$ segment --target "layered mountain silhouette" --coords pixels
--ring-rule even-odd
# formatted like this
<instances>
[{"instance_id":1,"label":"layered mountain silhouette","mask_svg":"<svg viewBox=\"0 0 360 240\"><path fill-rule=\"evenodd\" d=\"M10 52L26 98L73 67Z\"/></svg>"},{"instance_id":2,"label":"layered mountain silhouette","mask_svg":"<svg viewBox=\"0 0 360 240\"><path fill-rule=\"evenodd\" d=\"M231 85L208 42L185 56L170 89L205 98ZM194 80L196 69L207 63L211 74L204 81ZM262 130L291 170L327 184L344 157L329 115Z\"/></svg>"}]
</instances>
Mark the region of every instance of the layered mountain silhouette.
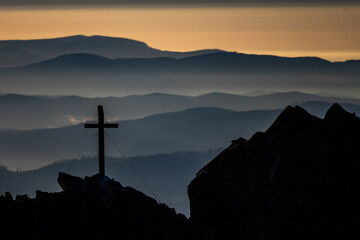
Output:
<instances>
[{"instance_id":1,"label":"layered mountain silhouette","mask_svg":"<svg viewBox=\"0 0 360 240\"><path fill-rule=\"evenodd\" d=\"M317 58L309 57L290 58L273 56L244 54L228 52L216 52L176 59L172 58L130 58L112 59L97 55L86 53L79 53L59 56L55 58L21 67L0 69L0 81L3 91L27 94L57 94L61 92L66 95L103 96L116 95L114 96L125 95L130 92L138 94L146 92L169 92L173 93L190 92L197 94L203 92L221 91L225 92L234 91L247 91L257 89L264 89L264 86L272 86L272 90L276 89L282 91L289 89L295 89L299 91L317 90L341 93L341 89L351 85L353 90L359 88L357 78L360 71L360 61L332 62ZM20 90L17 86L23 86Z\"/></svg>"},{"instance_id":2,"label":"layered mountain silhouette","mask_svg":"<svg viewBox=\"0 0 360 240\"><path fill-rule=\"evenodd\" d=\"M287 91L291 89L299 91L325 91L340 94L346 92L354 95L359 86L357 79L360 71L360 60L354 60L342 62L330 62L320 58L312 57L300 57L292 58L264 55L245 54L216 50L204 50L189 52L173 52L154 49L141 42L129 39L98 36L85 36L79 35L52 39L26 40L14 40L0 41L0 87L3 92L26 94L53 95L61 93L65 95L100 96L115 96L126 95L130 93L141 94L152 92L167 92L179 94L185 92L197 95L201 93L217 91L228 92L260 90L264 89L280 91Z\"/></svg>"},{"instance_id":3,"label":"layered mountain silhouette","mask_svg":"<svg viewBox=\"0 0 360 240\"><path fill-rule=\"evenodd\" d=\"M124 38L109 37L103 36L91 36L77 35L68 37L48 39L28 40L14 40L0 41L0 57L3 48L10 48L14 51L21 52L41 57L43 59L47 59L56 57L67 54L80 53L86 53L98 55L109 58L145 58L166 57L179 58L215 52L221 50L203 50L188 52L179 52L163 51L152 48L142 42ZM20 62L13 61L11 65L16 66L22 65L27 62L21 61L24 56L5 55L9 57L11 56ZM33 63L39 60L39 58L26 58L31 61L26 63ZM9 67L9 63L0 63L0 67Z\"/></svg>"},{"instance_id":4,"label":"layered mountain silhouette","mask_svg":"<svg viewBox=\"0 0 360 240\"><path fill-rule=\"evenodd\" d=\"M29 63L33 63L48 59L42 63L43 66L56 65L62 66L66 61L70 67L72 62L81 62L80 66L85 66L87 62L99 63L100 68L104 62L104 58L108 58L118 63L117 67L131 63L138 68L142 67L147 68L159 68L170 67L179 69L184 68L204 69L207 65L211 71L215 65L217 69L224 69L239 70L239 63L241 63L240 69L245 70L255 66L264 70L272 71L274 66L280 66L289 70L305 68L303 70L321 70L330 69L329 66L335 66L340 69L352 69L352 65L359 66L358 61L348 61L331 64L331 62L315 57L306 57L290 58L264 55L241 54L222 51L217 49L209 50L202 50L187 52L179 52L163 51L149 47L146 43L134 40L123 38L100 36L90 36L78 35L66 37L49 39L25 40L0 40L0 67L20 66Z\"/></svg>"},{"instance_id":5,"label":"layered mountain silhouette","mask_svg":"<svg viewBox=\"0 0 360 240\"><path fill-rule=\"evenodd\" d=\"M354 239L359 237L360 214L359 209L360 197L358 193L360 182L360 163L358 158L360 154L360 119L354 114L347 112L338 104L334 104L330 108L323 119L311 115L298 106L286 108L266 131L257 133L247 140L240 138L233 141L231 146L226 149L206 166L198 172L196 177L188 187L191 211L191 219L214 230L216 239Z\"/></svg>"},{"instance_id":6,"label":"layered mountain silhouette","mask_svg":"<svg viewBox=\"0 0 360 240\"><path fill-rule=\"evenodd\" d=\"M142 95L134 95L123 97L90 98L75 96L32 96L13 94L8 94L0 95L0 112L7 113L2 116L0 120L0 129L7 129L30 130L34 129L62 127L93 119L96 114L94 111L94 106L100 104L106 106L108 118L112 120L127 120L141 118L151 115L170 112L181 111L192 108L209 107L214 107L237 111L264 110L280 109L293 104L298 104L303 106L312 113L318 116L323 116L328 108L331 102L339 102L349 111L359 113L358 105L360 105L360 100L347 98L326 97L313 94L307 94L299 92L285 92L254 96L249 96L220 93L212 93L196 96L189 96L157 93Z\"/></svg>"},{"instance_id":7,"label":"layered mountain silhouette","mask_svg":"<svg viewBox=\"0 0 360 240\"><path fill-rule=\"evenodd\" d=\"M262 131L274 121L282 109L269 110L235 111L209 107L207 108L195 108L177 112L173 112L153 115L140 119L119 121L119 129L110 130L108 134L120 147L122 152L127 156L143 156L164 153L170 153L180 151L207 151L211 149L225 148L230 140L240 136L247 138L257 131ZM2 156L0 163L13 170L20 168L24 170L37 168L61 159L71 159L77 156L82 148L96 132L84 128L83 124L49 129L48 128L31 130L9 130L5 129L0 131L0 149ZM310 112L322 118L331 103L318 102L305 102L301 104ZM360 105L342 104L349 111L360 114ZM119 156L117 150L110 144L106 151L109 156Z\"/></svg>"},{"instance_id":8,"label":"layered mountain silhouette","mask_svg":"<svg viewBox=\"0 0 360 240\"><path fill-rule=\"evenodd\" d=\"M164 73L168 72L179 73L215 73L219 74L224 73L253 73L258 70L264 73L272 73L281 72L285 73L302 72L307 74L328 72L333 73L343 73L344 70L348 73L359 72L360 60L356 60L341 62L330 62L320 58L312 57L297 57L293 58L265 55L259 55L245 54L233 52L215 52L177 59L168 57L156 58L124 58L112 59L102 56L86 53L78 53L62 55L55 58L26 66L17 68L16 71L32 72L33 71L45 71L74 70L83 71L84 69L94 71L100 71L106 69L107 71L131 73L136 74L138 70Z\"/></svg>"},{"instance_id":9,"label":"layered mountain silhouette","mask_svg":"<svg viewBox=\"0 0 360 240\"><path fill-rule=\"evenodd\" d=\"M238 112L216 108L196 108L178 112L159 114L136 120L118 122L120 128L111 130L108 134L115 141L126 156L137 156L180 151L207 151L211 149L217 149L226 146L227 142L241 134L243 136L249 136L255 131L264 130L279 114L280 110ZM69 159L76 157L85 144L96 134L96 130L85 129L82 123L74 126L52 129L44 129L24 131L14 130L6 130L0 131L0 151L2 155L1 163L12 169L20 168L27 169L34 169L64 158ZM109 156L118 156L118 152L109 142L106 152Z\"/></svg>"}]
</instances>

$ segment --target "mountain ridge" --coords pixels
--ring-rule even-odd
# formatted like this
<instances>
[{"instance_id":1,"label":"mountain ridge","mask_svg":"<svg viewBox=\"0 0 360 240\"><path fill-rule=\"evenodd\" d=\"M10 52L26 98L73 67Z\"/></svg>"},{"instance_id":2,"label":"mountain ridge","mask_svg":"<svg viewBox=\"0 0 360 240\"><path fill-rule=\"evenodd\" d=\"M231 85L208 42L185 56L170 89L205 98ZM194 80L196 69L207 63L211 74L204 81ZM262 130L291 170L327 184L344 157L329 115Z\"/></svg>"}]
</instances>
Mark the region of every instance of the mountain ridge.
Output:
<instances>
[{"instance_id":1,"label":"mountain ridge","mask_svg":"<svg viewBox=\"0 0 360 240\"><path fill-rule=\"evenodd\" d=\"M174 64L180 65L184 68L204 68L203 64L205 63L213 67L216 66L223 68L227 65L228 69L232 69L240 63L247 67L256 65L260 68L268 69L270 67L283 65L294 69L306 66L311 66L315 69L321 67L325 68L329 66L336 67L343 67L349 65L348 67L360 64L360 60L349 60L341 62L331 62L321 58L315 57L284 57L272 55L250 54L231 52L223 52L207 53L194 56L179 58L179 59L168 57L140 58L119 58L113 59L103 56L95 54L83 52L74 52L76 53L65 54L46 60L20 67L14 67L13 69L29 68L31 66L37 66L46 65L50 63L56 64L58 62L70 62L80 61L85 62L91 59L95 64L98 60L100 67L102 61L107 61L108 64L118 64L117 67L121 67L121 64L132 64L141 69L140 67L147 67L146 63L153 67L162 67L161 64L173 67ZM230 66L229 63L233 63Z\"/></svg>"},{"instance_id":2,"label":"mountain ridge","mask_svg":"<svg viewBox=\"0 0 360 240\"><path fill-rule=\"evenodd\" d=\"M38 39L24 40L0 40L0 48L5 47L10 47L33 54L41 56L43 58L52 58L66 54L79 53L83 53L94 54L113 59L118 58L128 58L143 57L147 58L162 57L169 57L178 58L212 52L221 51L217 49L205 49L196 51L180 52L159 50L149 46L144 42L127 38L102 36L98 35L87 36L83 35L75 35L56 38Z\"/></svg>"},{"instance_id":3,"label":"mountain ridge","mask_svg":"<svg viewBox=\"0 0 360 240\"><path fill-rule=\"evenodd\" d=\"M71 38L53 39L48 42L34 42L38 52L31 52L32 45L29 41L19 42L13 46L9 43L0 41L0 47L13 47L50 59L21 67L5 68L0 68L0 85L3 92L16 92L26 94L57 94L97 96L122 95L130 92L138 94L146 92L171 92L176 93L187 92L193 94L216 91L250 91L262 88L266 86L272 86L269 90L286 91L290 89L300 91L321 91L338 93L345 92L355 95L360 87L357 77L360 73L360 61L331 62L315 57L302 57L292 58L269 55L260 55L210 50L186 53L176 53L157 50L131 40L118 40L121 42L126 41L124 45L118 44L116 38L78 36ZM83 43L81 39L85 39L87 44Z\"/></svg>"},{"instance_id":4,"label":"mountain ridge","mask_svg":"<svg viewBox=\"0 0 360 240\"><path fill-rule=\"evenodd\" d=\"M159 153L168 153L180 151L204 151L226 147L227 143L239 136L250 137L253 132L265 130L268 125L274 121L283 108L271 110L237 111L208 107L194 108L177 112L158 114L135 120L128 120L118 121L119 129L108 131L111 138L120 146L123 153L128 156L152 155ZM82 149L84 144L92 138L95 132L88 129L84 129L83 124L79 124L58 128L45 128L33 130L0 130L0 147L3 157L0 163L6 165L11 169L21 168L26 169L33 169L63 158L73 158ZM302 104L309 112L323 118L326 110L332 103L312 102L306 102ZM360 114L360 105L341 104L348 110ZM118 152L110 145L106 152L111 156L118 156ZM93 109L94 117L97 112Z\"/></svg>"},{"instance_id":5,"label":"mountain ridge","mask_svg":"<svg viewBox=\"0 0 360 240\"><path fill-rule=\"evenodd\" d=\"M95 97L95 98L75 96L65 96L9 94L4 94L0 95L0 111L8 114L4 114L0 120L0 129L10 128L11 129L19 129L52 128L72 125L89 120L95 115L94 106L101 104L105 106L109 119L116 120L132 120L156 114L180 111L187 109L201 107L214 107L237 111L264 110L270 110L282 108L292 104L304 104L309 101L346 103L350 110L357 112L356 107L348 104L360 105L360 99L329 97L306 93L298 92L283 92L254 96L250 96L215 92L193 96L185 95L179 95L159 92L141 95L130 95L122 97ZM322 104L318 103L317 112L324 112Z\"/></svg>"},{"instance_id":6,"label":"mountain ridge","mask_svg":"<svg viewBox=\"0 0 360 240\"><path fill-rule=\"evenodd\" d=\"M198 108L171 113L154 115L142 119L118 121L119 129L110 130L109 134L116 143L121 146L121 150L128 156L150 155L158 153L169 153L179 151L203 151L220 148L239 133L247 137L253 131L264 129L278 114L279 110L238 112L216 108ZM52 162L61 158L73 158L87 141L88 142L96 132L84 128L83 124L60 128L19 131L0 131L0 150L3 155L1 162L11 168L32 169ZM112 156L118 156L118 152L110 145L106 153ZM192 143L187 140L192 138Z\"/></svg>"},{"instance_id":7,"label":"mountain ridge","mask_svg":"<svg viewBox=\"0 0 360 240\"><path fill-rule=\"evenodd\" d=\"M112 59L88 53L76 53L63 55L50 59L20 67L8 68L0 68L1 83L8 88L16 88L16 85L30 85L26 79L30 78L33 84L25 89L35 88L34 92L43 87L37 85L46 85L50 89L68 92L69 85L75 85L71 90L78 89L82 91L95 91L92 89L105 90L109 87L113 91L118 87L124 90L128 88L151 89L159 91L168 91L172 84L180 86L186 89L190 87L192 81L200 81L204 84L221 89L226 85L220 87L217 78L226 78L232 85L237 77L251 85L251 79L256 82L261 81L285 81L288 77L301 79L287 82L283 84L298 84L306 86L309 81L316 78L315 83L322 87L324 80L332 82L338 78L357 86L356 77L360 72L360 61L332 62L313 57L302 57L292 58L264 55L259 55L225 52L218 52L176 59L167 57L153 58L132 58ZM49 75L54 84L48 85ZM133 86L134 81L139 82L137 86ZM241 87L240 82L236 82L236 86ZM170 78L173 84L167 83ZM299 80L305 78L304 82Z\"/></svg>"}]
</instances>

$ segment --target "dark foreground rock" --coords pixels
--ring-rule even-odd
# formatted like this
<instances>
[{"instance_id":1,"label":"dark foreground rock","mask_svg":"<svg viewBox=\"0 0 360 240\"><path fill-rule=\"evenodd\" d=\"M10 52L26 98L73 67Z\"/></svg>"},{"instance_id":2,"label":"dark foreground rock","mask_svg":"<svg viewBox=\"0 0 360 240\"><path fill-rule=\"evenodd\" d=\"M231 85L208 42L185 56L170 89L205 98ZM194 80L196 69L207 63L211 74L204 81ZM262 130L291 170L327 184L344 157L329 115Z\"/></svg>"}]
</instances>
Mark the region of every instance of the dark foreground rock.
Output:
<instances>
[{"instance_id":1,"label":"dark foreground rock","mask_svg":"<svg viewBox=\"0 0 360 240\"><path fill-rule=\"evenodd\" d=\"M116 181L101 178L97 175L83 179L60 173L58 181L64 191L57 193L49 193L37 191L36 198L31 199L26 196L17 196L15 200L9 193L0 197L0 203L1 239L110 239L211 239L207 231L190 221L183 214L178 214L172 209L163 204L159 204L153 199L130 187L124 187Z\"/></svg>"},{"instance_id":2,"label":"dark foreground rock","mask_svg":"<svg viewBox=\"0 0 360 240\"><path fill-rule=\"evenodd\" d=\"M214 230L216 239L277 239L306 240L317 239L360 239L360 119L342 109L340 105L334 104L328 111L324 119L320 119L309 114L300 107L289 107L284 110L268 130L263 133L257 133L248 140L242 139L235 140L230 147L225 150L200 171L188 187L188 192L190 200L191 219Z\"/></svg>"}]
</instances>

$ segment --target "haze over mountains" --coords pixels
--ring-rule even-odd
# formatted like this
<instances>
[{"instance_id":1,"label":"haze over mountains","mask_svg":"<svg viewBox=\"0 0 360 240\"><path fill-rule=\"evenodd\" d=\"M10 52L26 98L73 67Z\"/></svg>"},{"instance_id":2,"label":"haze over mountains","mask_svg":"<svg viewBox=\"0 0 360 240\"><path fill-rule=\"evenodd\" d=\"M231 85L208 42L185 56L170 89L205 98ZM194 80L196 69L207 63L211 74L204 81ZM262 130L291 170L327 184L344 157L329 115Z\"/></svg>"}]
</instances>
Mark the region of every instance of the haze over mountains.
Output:
<instances>
[{"instance_id":1,"label":"haze over mountains","mask_svg":"<svg viewBox=\"0 0 360 240\"><path fill-rule=\"evenodd\" d=\"M315 57L304 57L292 58L262 55L243 54L216 50L206 50L184 53L162 51L150 48L144 43L127 39L96 36L89 37L81 36L53 39L18 41L0 41L0 48L13 48L34 55L44 57L44 61L38 62L34 60L31 64L19 67L0 69L0 85L3 92L27 94L56 95L60 93L66 95L99 96L122 96L131 94L142 94L156 92L197 95L214 91L221 92L243 92L263 89L281 91L295 90L300 91L326 91L339 94L346 92L349 96L357 93L360 87L357 79L360 72L360 61L331 62Z\"/></svg>"},{"instance_id":2,"label":"haze over mountains","mask_svg":"<svg viewBox=\"0 0 360 240\"><path fill-rule=\"evenodd\" d=\"M178 112L157 114L141 119L119 121L119 129L112 129L108 131L109 136L116 142L123 153L127 156L141 156L182 151L195 151L204 152L226 147L230 141L241 136L248 139L256 131L263 131L275 119L282 108L271 110L234 111L211 107L193 108ZM79 153L86 143L95 135L96 131L84 128L83 124L51 129L25 130L0 130L0 151L2 155L1 164L13 169L34 169L51 163L57 160L81 157ZM321 117L330 103L326 102L304 102L300 104L311 113ZM352 104L342 104L348 111L360 114L360 106ZM108 140L106 152L109 156L120 156Z\"/></svg>"},{"instance_id":3,"label":"haze over mountains","mask_svg":"<svg viewBox=\"0 0 360 240\"><path fill-rule=\"evenodd\" d=\"M156 93L145 95L134 95L123 97L89 98L74 96L33 96L10 94L0 95L0 111L4 113L0 120L0 129L9 129L28 130L33 129L63 127L94 119L96 115L96 105L101 104L105 106L107 119L112 121L127 120L141 118L155 114L180 111L192 108L209 107L214 107L237 111L264 110L270 110L283 108L290 104L311 101L329 102L350 103L360 105L360 99L355 99L323 96L312 94L308 94L297 92L285 92L254 96L237 95L222 93L212 93L196 96L190 96Z\"/></svg>"},{"instance_id":4,"label":"haze over mountains","mask_svg":"<svg viewBox=\"0 0 360 240\"><path fill-rule=\"evenodd\" d=\"M211 149L215 150L226 146L233 139L240 135L249 137L254 131L263 130L277 115L280 110L266 111L237 112L216 108L196 108L179 112L159 114L136 120L120 121L118 129L111 129L107 131L109 135L118 145L125 156L137 156L180 151L207 151ZM89 140L96 134L96 130L85 129L82 123L74 126L52 129L43 129L26 131L14 130L6 130L0 131L0 151L2 155L1 164L5 165L11 169L34 169L61 159L69 159L79 157L79 153ZM106 138L106 153L110 156L119 156L118 152Z\"/></svg>"}]
</instances>

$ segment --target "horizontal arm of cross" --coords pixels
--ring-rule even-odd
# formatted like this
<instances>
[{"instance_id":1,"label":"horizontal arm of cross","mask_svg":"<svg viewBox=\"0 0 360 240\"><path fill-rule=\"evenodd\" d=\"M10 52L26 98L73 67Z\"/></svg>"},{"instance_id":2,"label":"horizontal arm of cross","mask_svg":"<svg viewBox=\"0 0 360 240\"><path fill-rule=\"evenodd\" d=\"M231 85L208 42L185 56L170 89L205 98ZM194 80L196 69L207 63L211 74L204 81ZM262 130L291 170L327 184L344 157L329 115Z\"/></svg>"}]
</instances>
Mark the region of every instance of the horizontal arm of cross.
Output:
<instances>
[{"instance_id":1,"label":"horizontal arm of cross","mask_svg":"<svg viewBox=\"0 0 360 240\"><path fill-rule=\"evenodd\" d=\"M102 125L98 124L85 124L85 128L101 128L99 127L108 128L118 128L118 124L113 124L109 123L111 124L100 124Z\"/></svg>"}]
</instances>

